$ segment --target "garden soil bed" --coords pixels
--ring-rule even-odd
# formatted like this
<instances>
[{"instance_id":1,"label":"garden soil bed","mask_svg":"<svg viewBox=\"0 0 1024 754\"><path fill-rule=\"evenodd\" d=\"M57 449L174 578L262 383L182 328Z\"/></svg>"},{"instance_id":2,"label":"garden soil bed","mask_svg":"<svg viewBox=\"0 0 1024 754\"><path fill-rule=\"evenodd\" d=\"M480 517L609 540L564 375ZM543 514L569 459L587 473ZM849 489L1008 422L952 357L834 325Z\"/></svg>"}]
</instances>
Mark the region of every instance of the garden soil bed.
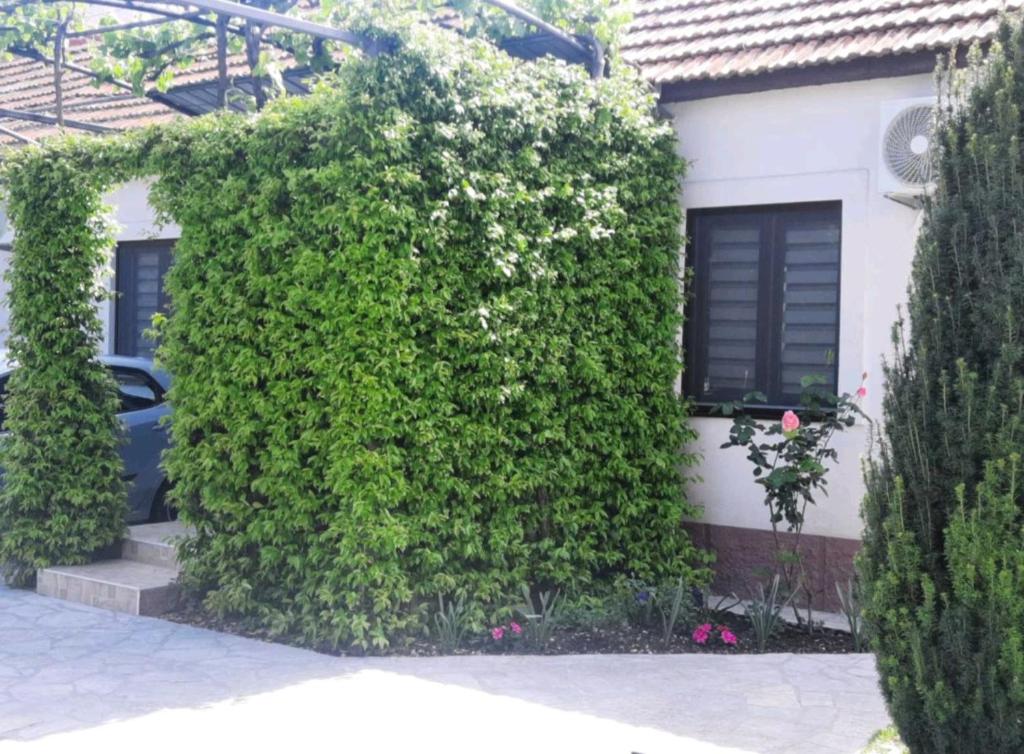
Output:
<instances>
[{"instance_id":1,"label":"garden soil bed","mask_svg":"<svg viewBox=\"0 0 1024 754\"><path fill-rule=\"evenodd\" d=\"M575 654L671 654L694 653L743 654L757 653L755 634L747 618L740 615L730 615L722 621L738 638L736 646L725 645L716 635L704 645L699 644L681 630L666 647L658 631L628 625L597 627L567 627L556 630L547 648L541 654L552 655ZM364 654L358 650L335 650L325 646L320 647L307 645L299 637L275 636L264 630L252 628L241 622L213 617L198 604L192 603L162 617L168 620L247 637L307 648L336 656L353 656ZM855 651L849 633L820 627L811 634L787 623L769 642L766 653L820 653L843 654ZM454 653L460 655L491 654L539 654L521 643L495 642L488 634L467 637L462 648ZM418 639L401 646L393 646L382 652L371 652L376 655L405 656L438 656L446 654L434 641Z\"/></svg>"}]
</instances>

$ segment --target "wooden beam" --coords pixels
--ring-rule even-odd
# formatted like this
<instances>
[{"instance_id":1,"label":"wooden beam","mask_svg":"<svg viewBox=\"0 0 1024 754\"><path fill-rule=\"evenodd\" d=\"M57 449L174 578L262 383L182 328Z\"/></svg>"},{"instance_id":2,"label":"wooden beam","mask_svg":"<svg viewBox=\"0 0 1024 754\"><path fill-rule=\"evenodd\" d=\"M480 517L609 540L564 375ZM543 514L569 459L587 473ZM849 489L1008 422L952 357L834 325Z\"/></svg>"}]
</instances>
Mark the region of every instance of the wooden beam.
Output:
<instances>
[{"instance_id":1,"label":"wooden beam","mask_svg":"<svg viewBox=\"0 0 1024 754\"><path fill-rule=\"evenodd\" d=\"M559 39L580 52L590 56L591 52L573 36L556 27L537 16L505 0L482 0L488 4L494 6L519 19Z\"/></svg>"},{"instance_id":2,"label":"wooden beam","mask_svg":"<svg viewBox=\"0 0 1024 754\"><path fill-rule=\"evenodd\" d=\"M112 26L74 32L69 32L68 37L86 37L112 31L166 23L169 20L177 20L215 29L217 25L216 21L205 17L200 13L178 13L161 8L144 7L136 4L131 0L78 0L84 4L108 7L159 16L158 18ZM273 47L295 55L295 49L272 38L268 37L263 40ZM244 37L244 28L228 23L225 30L233 36ZM10 11L22 3L0 7L0 15ZM31 2L40 2L46 4L63 2L67 0L27 0Z\"/></svg>"},{"instance_id":3,"label":"wooden beam","mask_svg":"<svg viewBox=\"0 0 1024 754\"><path fill-rule=\"evenodd\" d=\"M6 135L26 144L33 145L38 145L39 142L29 137L23 135L11 129L9 129L3 126L0 126L0 134Z\"/></svg>"},{"instance_id":4,"label":"wooden beam","mask_svg":"<svg viewBox=\"0 0 1024 754\"><path fill-rule=\"evenodd\" d=\"M157 14L166 19L185 21L195 24L212 28L216 25L213 20L206 18L200 13L178 13L162 7L156 8L145 7L138 5L131 0L122 0L123 4L122 6L130 10L146 13ZM97 0L79 0L91 4L97 2ZM114 2L106 2L112 7L116 7ZM43 0L49 2L59 2L62 0Z\"/></svg>"},{"instance_id":5,"label":"wooden beam","mask_svg":"<svg viewBox=\"0 0 1024 754\"><path fill-rule=\"evenodd\" d=\"M57 118L51 115L7 108L0 108L0 117L49 125L57 125ZM115 133L121 129L64 118L64 125L71 128L97 133Z\"/></svg>"},{"instance_id":6,"label":"wooden beam","mask_svg":"<svg viewBox=\"0 0 1024 754\"><path fill-rule=\"evenodd\" d=\"M568 33L549 23L532 13L506 0L481 0L485 3L500 9L524 22L533 26L570 47L585 58L592 78L601 78L605 72L605 52L602 44L592 35L587 38L587 44L582 43L579 37Z\"/></svg>"},{"instance_id":7,"label":"wooden beam","mask_svg":"<svg viewBox=\"0 0 1024 754\"><path fill-rule=\"evenodd\" d=\"M84 30L67 32L66 37L70 39L80 37L85 37L99 35L110 32L123 31L168 23L165 17L160 18L150 19L124 23ZM199 16L198 14L188 14L180 16L180 20L183 20L195 23Z\"/></svg>"},{"instance_id":8,"label":"wooden beam","mask_svg":"<svg viewBox=\"0 0 1024 754\"><path fill-rule=\"evenodd\" d=\"M37 2L45 4L53 4L62 0L18 0L20 1L0 6L0 15L4 15L9 14L21 7ZM124 3L116 3L106 0L89 0L89 4L121 8L129 7Z\"/></svg>"},{"instance_id":9,"label":"wooden beam","mask_svg":"<svg viewBox=\"0 0 1024 754\"><path fill-rule=\"evenodd\" d=\"M316 37L338 41L358 48L370 55L376 55L385 51L380 42L360 34L322 24L227 0L164 0L171 3L197 7L203 10L234 17L238 17L254 23L309 34ZM144 10L152 0L142 0L138 3L133 3L131 7ZM88 4L95 0L83 0Z\"/></svg>"},{"instance_id":10,"label":"wooden beam","mask_svg":"<svg viewBox=\"0 0 1024 754\"><path fill-rule=\"evenodd\" d=\"M110 77L105 77L85 67L64 60L62 63L63 67L71 71L85 75L103 83L107 83L127 91L134 92L134 88L130 83Z\"/></svg>"},{"instance_id":11,"label":"wooden beam","mask_svg":"<svg viewBox=\"0 0 1024 754\"><path fill-rule=\"evenodd\" d=\"M606 63L604 47L594 34L590 38L591 51L590 72L593 79L602 78L605 74Z\"/></svg>"},{"instance_id":12,"label":"wooden beam","mask_svg":"<svg viewBox=\"0 0 1024 754\"><path fill-rule=\"evenodd\" d=\"M227 104L228 75L227 52L227 25L228 21L227 16L217 15L216 40L217 72L217 89L218 107L223 110Z\"/></svg>"},{"instance_id":13,"label":"wooden beam","mask_svg":"<svg viewBox=\"0 0 1024 754\"><path fill-rule=\"evenodd\" d=\"M114 85L125 90L134 92L132 85L124 81L112 78L105 77L85 67L70 62L65 59L61 64L65 69L88 76L96 80ZM49 57L34 49L28 48L8 47L7 51L16 56L50 65L54 65L54 59Z\"/></svg>"},{"instance_id":14,"label":"wooden beam","mask_svg":"<svg viewBox=\"0 0 1024 754\"><path fill-rule=\"evenodd\" d=\"M208 32L201 32L191 36L180 39L154 50L139 53L139 57L146 59L153 59L174 51L181 47L207 39L213 38L216 34Z\"/></svg>"},{"instance_id":15,"label":"wooden beam","mask_svg":"<svg viewBox=\"0 0 1024 754\"><path fill-rule=\"evenodd\" d=\"M64 128L63 103L63 71L62 64L64 57L64 35L67 30L69 16L58 24L54 42L54 56L52 63L55 99L55 111L57 124L60 128Z\"/></svg>"},{"instance_id":16,"label":"wooden beam","mask_svg":"<svg viewBox=\"0 0 1024 754\"><path fill-rule=\"evenodd\" d=\"M79 0L82 4L126 10L160 17L151 20L147 23L158 24L164 22L168 19L184 21L211 28L215 28L215 22L197 13L180 13L168 10L163 7L145 7L136 4L129 0ZM22 0L21 2L0 6L0 16L10 13L17 8L32 2L38 2L44 4L52 4L66 2L66 0ZM87 30L75 33L79 37L99 32ZM229 25L229 31L234 34L241 34L241 30L237 27Z\"/></svg>"}]
</instances>

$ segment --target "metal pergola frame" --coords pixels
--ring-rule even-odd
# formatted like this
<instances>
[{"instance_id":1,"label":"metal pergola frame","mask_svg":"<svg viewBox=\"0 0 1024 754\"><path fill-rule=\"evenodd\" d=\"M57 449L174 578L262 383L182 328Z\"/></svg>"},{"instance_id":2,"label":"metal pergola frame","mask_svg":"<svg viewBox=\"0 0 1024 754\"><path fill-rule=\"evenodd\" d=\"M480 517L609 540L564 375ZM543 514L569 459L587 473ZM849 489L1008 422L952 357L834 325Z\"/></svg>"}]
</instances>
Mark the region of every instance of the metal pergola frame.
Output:
<instances>
[{"instance_id":1,"label":"metal pergola frame","mask_svg":"<svg viewBox=\"0 0 1024 754\"><path fill-rule=\"evenodd\" d=\"M75 0L81 4L115 8L157 17L85 30L64 33L64 38L79 38L178 21L183 21L216 29L218 40L225 34L244 35L246 31L236 26L228 26L227 19L235 16L263 27L272 27L310 35L316 40L330 40L353 46L371 57L391 51L387 41L373 38L350 31L229 0ZM594 36L583 39L567 33L508 0L482 0L563 43L588 63L589 71L595 79L605 74L604 49ZM96 133L109 133L118 129L66 118L59 110L57 115L10 108L0 108L0 117L71 128ZM7 50L12 54L78 73L129 91L134 90L131 84L104 76L64 59L58 61L34 49L14 47ZM8 13L21 6L36 2L52 4L63 0L20 0L0 7L0 13ZM35 140L0 125L0 133L33 145ZM186 10L180 13L166 9L167 4L183 6ZM223 53L219 52L218 68L222 71L224 66ZM218 21L203 17L201 13L215 13Z\"/></svg>"},{"instance_id":2,"label":"metal pergola frame","mask_svg":"<svg viewBox=\"0 0 1024 754\"><path fill-rule=\"evenodd\" d=\"M3 117L50 125L57 125L59 119L55 116L47 114L8 108L0 108L0 117ZM108 133L115 132L119 129L91 123L64 118L63 123L66 127L97 133Z\"/></svg>"}]
</instances>

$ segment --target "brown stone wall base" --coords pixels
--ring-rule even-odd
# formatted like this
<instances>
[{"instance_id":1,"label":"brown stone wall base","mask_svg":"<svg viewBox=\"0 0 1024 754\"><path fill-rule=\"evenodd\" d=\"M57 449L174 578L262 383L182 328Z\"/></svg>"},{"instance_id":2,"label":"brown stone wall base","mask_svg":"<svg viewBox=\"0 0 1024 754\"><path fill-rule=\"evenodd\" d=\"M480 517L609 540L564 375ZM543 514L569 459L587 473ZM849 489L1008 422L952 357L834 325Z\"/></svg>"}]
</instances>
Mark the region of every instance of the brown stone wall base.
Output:
<instances>
[{"instance_id":1,"label":"brown stone wall base","mask_svg":"<svg viewBox=\"0 0 1024 754\"><path fill-rule=\"evenodd\" d=\"M734 593L740 598L750 598L756 591L758 583L767 581L778 569L772 532L768 531L695 522L685 524L696 546L715 552L717 560L712 567L716 575L711 589L718 594ZM800 539L800 547L812 586L815 608L828 611L838 611L840 607L835 585L838 581L843 584L854 575L853 559L861 544L859 540L803 534ZM779 533L785 547L792 548L796 536L789 533Z\"/></svg>"}]
</instances>

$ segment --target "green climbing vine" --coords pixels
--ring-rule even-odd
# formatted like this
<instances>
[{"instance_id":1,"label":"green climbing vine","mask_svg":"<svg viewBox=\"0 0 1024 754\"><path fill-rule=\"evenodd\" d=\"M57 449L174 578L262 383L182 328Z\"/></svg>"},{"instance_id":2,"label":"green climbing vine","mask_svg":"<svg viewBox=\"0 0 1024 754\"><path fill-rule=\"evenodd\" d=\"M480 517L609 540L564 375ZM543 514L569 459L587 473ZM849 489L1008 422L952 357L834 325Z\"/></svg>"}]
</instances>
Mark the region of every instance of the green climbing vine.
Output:
<instances>
[{"instance_id":1,"label":"green climbing vine","mask_svg":"<svg viewBox=\"0 0 1024 754\"><path fill-rule=\"evenodd\" d=\"M95 305L105 296L96 271L105 265L112 242L102 218L102 192L112 178L103 158L104 144L71 138L43 149L27 149L7 156L1 172L8 200L7 209L16 232L11 266L8 272L10 318L9 357L19 365L9 380L3 406L7 436L0 438L0 466L4 473L0 493L0 567L13 583L31 583L36 568L59 563L85 563L94 551L115 542L122 534L126 509L121 473L116 391L108 372L96 359L101 338L101 325Z\"/></svg>"},{"instance_id":2,"label":"green climbing vine","mask_svg":"<svg viewBox=\"0 0 1024 754\"><path fill-rule=\"evenodd\" d=\"M273 101L259 117L216 115L122 137L121 175L156 175L150 201L183 229L166 283L172 302L158 357L174 377L172 445L165 461L180 514L196 531L183 550L185 582L217 613L237 615L314 644L380 646L424 629L439 594L462 601L479 617L509 605L522 589L583 591L618 577L703 579L702 560L680 525L688 513L683 471L695 459L681 451L693 435L676 391L680 318L678 181L683 169L671 127L656 118L653 99L636 75L624 69L595 82L584 69L550 61L516 61L487 43L413 27L389 56L349 59L308 97ZM43 174L54 161L91 199L67 220L31 181L7 173L17 231L69 224L99 251L94 222L103 175L86 177L60 144L26 152L21 166ZM105 449L113 448L109 403L94 401ZM36 267L51 270L57 247L40 245ZM98 507L90 525L105 530L112 514ZM43 311L31 310L22 326L43 327ZM94 337L81 346L81 362L95 347ZM15 432L13 445L28 450L28 438Z\"/></svg>"}]
</instances>

